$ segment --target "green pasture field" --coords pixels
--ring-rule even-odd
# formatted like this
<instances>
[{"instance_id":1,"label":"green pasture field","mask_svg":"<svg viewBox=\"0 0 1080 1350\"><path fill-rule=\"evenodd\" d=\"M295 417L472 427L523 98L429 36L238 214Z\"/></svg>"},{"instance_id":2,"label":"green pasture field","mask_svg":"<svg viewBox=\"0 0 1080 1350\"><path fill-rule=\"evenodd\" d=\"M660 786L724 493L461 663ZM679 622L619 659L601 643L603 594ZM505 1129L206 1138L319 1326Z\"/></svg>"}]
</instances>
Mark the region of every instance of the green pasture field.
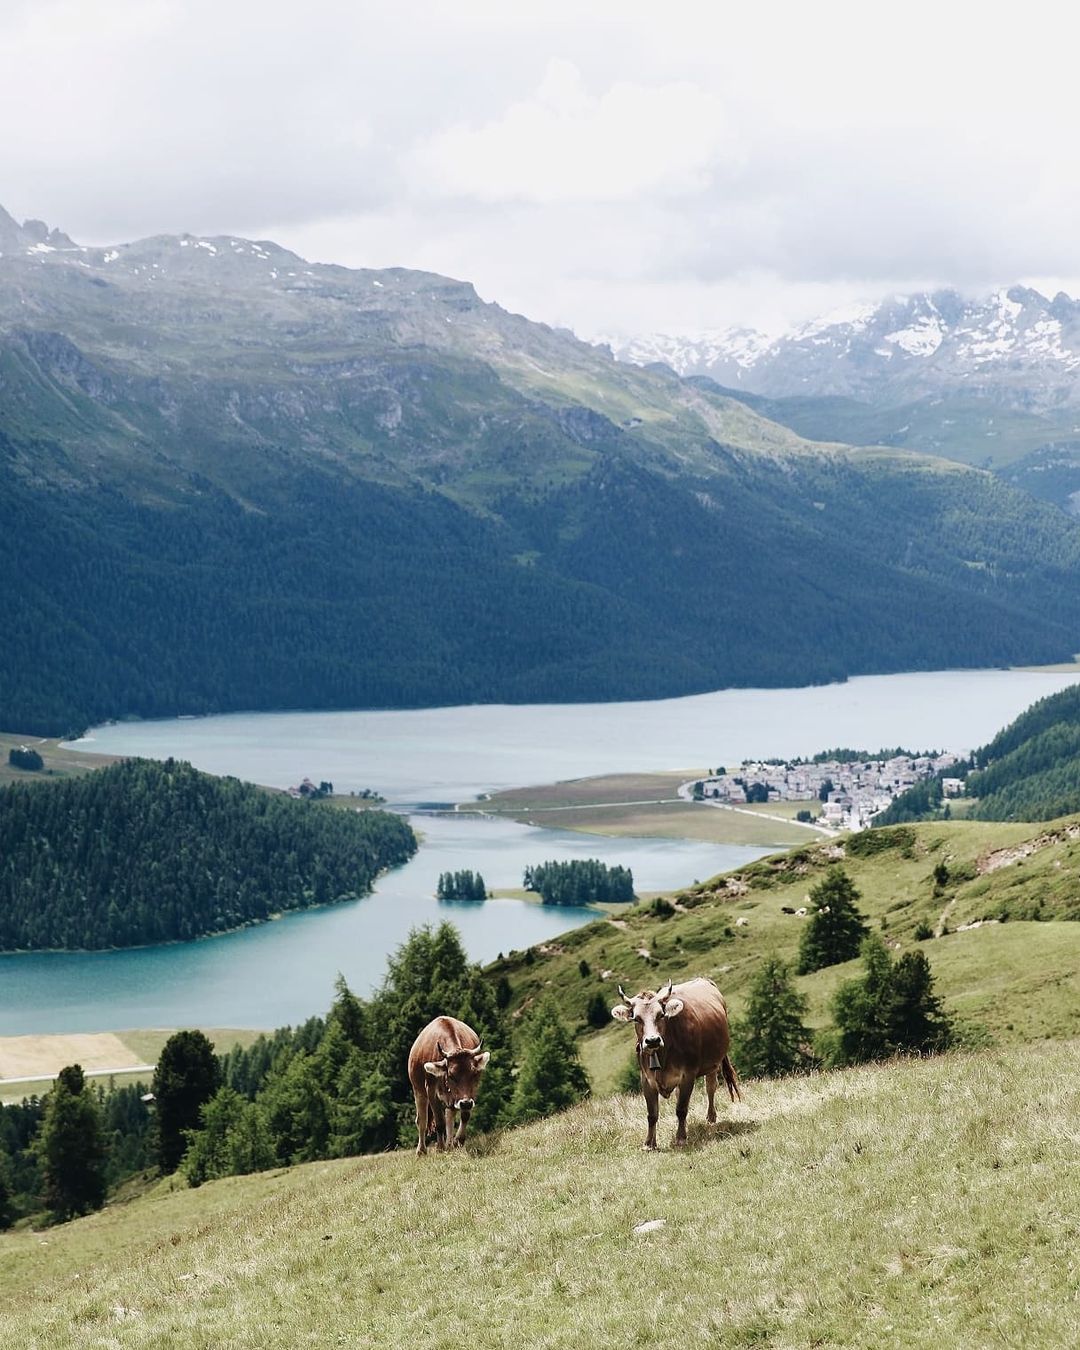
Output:
<instances>
[{"instance_id":1,"label":"green pasture field","mask_svg":"<svg viewBox=\"0 0 1080 1350\"><path fill-rule=\"evenodd\" d=\"M29 782L46 781L52 778L84 773L114 762L115 756L65 749L59 739L25 735L0 731L0 786L15 782ZM28 771L11 765L8 760L9 750L24 746L36 750L42 757L44 764L41 770Z\"/></svg>"},{"instance_id":2,"label":"green pasture field","mask_svg":"<svg viewBox=\"0 0 1080 1350\"><path fill-rule=\"evenodd\" d=\"M461 803L456 810L505 815L522 823L617 837L655 837L695 839L709 842L781 847L813 838L812 831L780 821L758 818L761 812L730 811L683 800L676 795L680 784L702 777L708 772L700 769L675 772L606 775L496 793L481 801ZM796 811L807 804L779 803L773 814L794 817Z\"/></svg>"},{"instance_id":3,"label":"green pasture field","mask_svg":"<svg viewBox=\"0 0 1080 1350\"><path fill-rule=\"evenodd\" d=\"M165 1028L104 1033L0 1037L0 1101L13 1101L47 1092L58 1071L67 1064L79 1062L86 1071L96 1074L95 1081L123 1085L150 1078L152 1071L130 1071L133 1066L155 1064L163 1046L174 1031ZM224 1053L235 1045L248 1046L263 1033L258 1030L226 1028L203 1028L219 1053ZM32 1073L41 1076L29 1081L6 1082L5 1078L27 1079ZM102 1071L114 1069L118 1072L105 1076Z\"/></svg>"},{"instance_id":4,"label":"green pasture field","mask_svg":"<svg viewBox=\"0 0 1080 1350\"><path fill-rule=\"evenodd\" d=\"M0 1236L0 1291L7 1344L29 1350L77 1347L353 1347L416 1350L593 1347L841 1347L954 1350L996 1346L1071 1346L1080 1320L1080 1218L1077 1210L1080 1103L1080 1042L1024 1046L746 1085L745 1098L708 1127L700 1092L692 1104L688 1149L674 1151L671 1104L662 1107L659 1153L643 1154L644 1108L638 1097L597 1099L530 1127L474 1140L454 1155L400 1153L319 1163L181 1190L175 1182L42 1234L22 1231Z\"/></svg>"},{"instance_id":5,"label":"green pasture field","mask_svg":"<svg viewBox=\"0 0 1080 1350\"><path fill-rule=\"evenodd\" d=\"M701 974L714 979L728 999L736 1028L751 980L765 957L775 953L794 963L805 918L789 912L807 906L811 887L839 860L861 893L860 910L896 954L918 947L929 958L939 993L971 1045L990 1039L1003 1046L1042 1038L1080 1036L1080 923L1064 918L1080 891L1080 819L1042 825L953 821L828 840L811 839L808 845L672 895L676 914L657 914L648 902L625 908L536 949L531 964L513 952L494 967L511 982L513 1011L526 1010L540 994L551 994L579 1034L582 1057L597 1093L610 1092L617 1086L631 1053L627 1029L615 1023L590 1031L585 1020L587 1004L598 989L614 1005L619 983L633 991ZM807 1024L814 1028L830 1023L830 1003L839 983L860 973L860 962L852 961L796 979L808 1003ZM983 923L1004 908L1026 916ZM942 862L950 878L939 888L933 873ZM942 934L919 942L915 932L928 929ZM878 852L855 854L857 848L880 848ZM737 1033L732 1054L738 1068Z\"/></svg>"}]
</instances>

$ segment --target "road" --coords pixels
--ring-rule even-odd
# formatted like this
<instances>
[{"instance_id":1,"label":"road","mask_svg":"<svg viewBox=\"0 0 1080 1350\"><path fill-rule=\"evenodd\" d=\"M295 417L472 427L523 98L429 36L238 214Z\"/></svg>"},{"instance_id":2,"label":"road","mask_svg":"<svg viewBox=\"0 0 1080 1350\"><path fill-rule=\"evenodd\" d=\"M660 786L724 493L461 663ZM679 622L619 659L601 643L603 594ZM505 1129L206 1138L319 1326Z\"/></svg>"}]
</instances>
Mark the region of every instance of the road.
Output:
<instances>
[{"instance_id":1,"label":"road","mask_svg":"<svg viewBox=\"0 0 1080 1350\"><path fill-rule=\"evenodd\" d=\"M118 1076L123 1074L142 1073L153 1073L157 1066L153 1064L138 1064L119 1067L84 1071L84 1078ZM5 1087L12 1084L33 1083L48 1081L53 1081L58 1077L58 1073L52 1074L47 1073L7 1078L0 1077L0 1087Z\"/></svg>"},{"instance_id":2,"label":"road","mask_svg":"<svg viewBox=\"0 0 1080 1350\"><path fill-rule=\"evenodd\" d=\"M836 833L832 828L771 813L755 811L718 801L712 798L703 798L698 804L746 815L759 819L764 819L804 828L827 837L834 837ZM695 781L688 781L677 788L679 796L683 801L694 802L693 791Z\"/></svg>"}]
</instances>

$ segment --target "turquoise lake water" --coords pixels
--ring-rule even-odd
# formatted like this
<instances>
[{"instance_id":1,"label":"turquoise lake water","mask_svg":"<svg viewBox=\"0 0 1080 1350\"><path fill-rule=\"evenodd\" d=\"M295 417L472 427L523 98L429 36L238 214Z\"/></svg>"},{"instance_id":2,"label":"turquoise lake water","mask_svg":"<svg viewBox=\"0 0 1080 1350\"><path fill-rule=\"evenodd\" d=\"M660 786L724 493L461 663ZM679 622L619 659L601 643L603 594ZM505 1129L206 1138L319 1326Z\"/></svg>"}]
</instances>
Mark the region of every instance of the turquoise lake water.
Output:
<instances>
[{"instance_id":1,"label":"turquoise lake water","mask_svg":"<svg viewBox=\"0 0 1080 1350\"><path fill-rule=\"evenodd\" d=\"M1033 701L1077 681L1080 676L1007 671L974 671L870 677L818 688L733 691L648 703L236 715L98 727L79 744L91 751L187 759L200 768L282 787L307 777L332 780L339 792L372 786L409 814L425 839L415 860L382 878L369 898L199 942L125 952L0 955L0 1035L184 1025L274 1027L327 1010L338 971L362 994L382 979L386 957L416 925L449 918L459 927L470 954L479 961L544 940L596 915L506 900L475 906L439 904L433 897L439 871L478 868L492 889L519 886L524 865L555 858L597 857L631 866L639 891L675 887L743 864L767 850L660 839L609 839L480 818L417 814L417 804L466 800L484 791L608 772L713 767L751 757L807 755L836 746L966 750L984 742Z\"/></svg>"}]
</instances>

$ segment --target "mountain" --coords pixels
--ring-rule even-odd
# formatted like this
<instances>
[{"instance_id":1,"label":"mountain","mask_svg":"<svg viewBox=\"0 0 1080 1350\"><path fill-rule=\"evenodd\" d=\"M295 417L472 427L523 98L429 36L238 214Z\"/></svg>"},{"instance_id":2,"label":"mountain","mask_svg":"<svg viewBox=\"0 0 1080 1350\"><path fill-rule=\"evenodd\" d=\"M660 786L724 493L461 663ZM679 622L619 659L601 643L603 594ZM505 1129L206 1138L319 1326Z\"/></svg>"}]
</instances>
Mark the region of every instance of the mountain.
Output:
<instances>
[{"instance_id":1,"label":"mountain","mask_svg":"<svg viewBox=\"0 0 1080 1350\"><path fill-rule=\"evenodd\" d=\"M681 375L708 375L720 384L775 399L815 396L852 398L866 403L899 405L937 394L985 397L1004 407L1032 413L1080 407L1080 303L1060 292L1052 301L1031 288L1014 287L975 301L950 290L890 298L878 304L864 304L828 314L775 338L747 329L720 330L692 339L653 336L611 344L617 357L640 364L662 361Z\"/></svg>"},{"instance_id":2,"label":"mountain","mask_svg":"<svg viewBox=\"0 0 1080 1350\"><path fill-rule=\"evenodd\" d=\"M965 798L949 804L951 810L962 812L966 818L999 821L1045 821L1080 811L1080 686L1074 685L1036 702L973 755L971 765L961 766L951 772L965 779ZM936 818L945 806L940 781L930 780L900 795L881 819L885 823ZM1069 826L1069 837L1076 836L1076 825ZM1040 909L1044 901L1042 895L1036 897Z\"/></svg>"},{"instance_id":3,"label":"mountain","mask_svg":"<svg viewBox=\"0 0 1080 1350\"><path fill-rule=\"evenodd\" d=\"M604 340L619 359L643 365L663 363L684 377L712 381L759 412L809 438L913 448L999 471L1011 483L1074 512L1080 499L1080 303L1060 293L1051 300L1030 288L1014 287L975 301L950 290L896 297L831 313L773 338L748 329L717 330L693 338L652 336Z\"/></svg>"},{"instance_id":4,"label":"mountain","mask_svg":"<svg viewBox=\"0 0 1080 1350\"><path fill-rule=\"evenodd\" d=\"M422 272L313 265L269 241L168 235L102 249L80 246L58 231L0 218L0 546L0 705L6 725L23 733L66 731L100 719L231 710L660 697L731 685L809 683L872 671L1059 660L1080 646L1080 528L995 479L917 455L810 442L712 386L614 361L606 352L480 300L469 284Z\"/></svg>"}]
</instances>

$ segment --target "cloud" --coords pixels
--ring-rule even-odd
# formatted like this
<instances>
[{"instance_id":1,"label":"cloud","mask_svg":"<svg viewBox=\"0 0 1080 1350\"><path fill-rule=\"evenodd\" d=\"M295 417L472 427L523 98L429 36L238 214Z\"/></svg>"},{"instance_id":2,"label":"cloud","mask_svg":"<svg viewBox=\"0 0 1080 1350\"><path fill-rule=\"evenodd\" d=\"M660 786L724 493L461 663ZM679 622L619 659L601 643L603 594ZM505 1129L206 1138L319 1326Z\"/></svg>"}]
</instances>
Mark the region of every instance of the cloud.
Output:
<instances>
[{"instance_id":1,"label":"cloud","mask_svg":"<svg viewBox=\"0 0 1080 1350\"><path fill-rule=\"evenodd\" d=\"M589 93L579 68L567 59L551 60L533 97L510 105L502 115L477 127L460 123L434 134L411 152L407 177L420 193L472 199L482 203L513 201L549 206L565 202L629 202L646 196L665 198L700 193L721 169L737 161L737 150L720 97L686 82L657 85L616 82L597 96Z\"/></svg>"},{"instance_id":2,"label":"cloud","mask_svg":"<svg viewBox=\"0 0 1080 1350\"><path fill-rule=\"evenodd\" d=\"M184 229L269 236L322 261L423 267L474 280L483 294L538 317L594 331L705 326L805 317L807 306L932 283L978 288L1072 275L1080 218L1080 182L1073 173L1075 109L1071 25L1059 6L1034 0L1003 23L994 8L915 1L888 10L846 0L736 7L694 0L665 8L639 0L412 1L308 0L304 8L275 0L8 0L0 11L0 201L14 213L42 217L91 243Z\"/></svg>"}]
</instances>

